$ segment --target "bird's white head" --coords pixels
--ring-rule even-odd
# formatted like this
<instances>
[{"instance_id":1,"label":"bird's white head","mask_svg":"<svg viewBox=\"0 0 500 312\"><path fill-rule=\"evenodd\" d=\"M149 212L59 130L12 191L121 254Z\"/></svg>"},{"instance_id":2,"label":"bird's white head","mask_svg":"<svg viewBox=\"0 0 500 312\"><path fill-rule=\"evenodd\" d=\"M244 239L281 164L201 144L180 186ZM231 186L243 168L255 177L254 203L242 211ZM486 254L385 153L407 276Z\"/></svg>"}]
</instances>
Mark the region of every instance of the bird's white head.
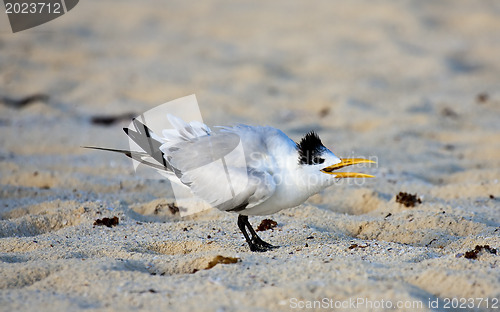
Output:
<instances>
[{"instance_id":1,"label":"bird's white head","mask_svg":"<svg viewBox=\"0 0 500 312\"><path fill-rule=\"evenodd\" d=\"M319 137L315 132L311 131L305 135L297 145L298 157L298 162L299 166L307 176L318 178L316 184L328 185L333 183L336 178L371 178L375 176L366 174L350 172L338 172L337 170L347 166L363 163L375 163L374 161L360 158L339 158L331 151L323 145Z\"/></svg>"}]
</instances>

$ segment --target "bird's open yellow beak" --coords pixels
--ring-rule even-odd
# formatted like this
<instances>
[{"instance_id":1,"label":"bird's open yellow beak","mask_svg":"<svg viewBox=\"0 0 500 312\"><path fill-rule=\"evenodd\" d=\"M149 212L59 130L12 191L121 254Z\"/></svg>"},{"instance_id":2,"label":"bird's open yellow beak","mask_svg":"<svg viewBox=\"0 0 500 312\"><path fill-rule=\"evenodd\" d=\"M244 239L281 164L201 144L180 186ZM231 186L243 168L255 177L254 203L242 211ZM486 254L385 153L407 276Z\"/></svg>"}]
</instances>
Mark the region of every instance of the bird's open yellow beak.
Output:
<instances>
[{"instance_id":1,"label":"bird's open yellow beak","mask_svg":"<svg viewBox=\"0 0 500 312\"><path fill-rule=\"evenodd\" d=\"M375 176L366 174L349 172L332 172L335 170L340 169L344 167L362 163L375 163L375 161L359 158L346 158L341 160L341 162L331 166L322 169L321 171L328 174L332 174L336 176L336 178L372 178Z\"/></svg>"}]
</instances>

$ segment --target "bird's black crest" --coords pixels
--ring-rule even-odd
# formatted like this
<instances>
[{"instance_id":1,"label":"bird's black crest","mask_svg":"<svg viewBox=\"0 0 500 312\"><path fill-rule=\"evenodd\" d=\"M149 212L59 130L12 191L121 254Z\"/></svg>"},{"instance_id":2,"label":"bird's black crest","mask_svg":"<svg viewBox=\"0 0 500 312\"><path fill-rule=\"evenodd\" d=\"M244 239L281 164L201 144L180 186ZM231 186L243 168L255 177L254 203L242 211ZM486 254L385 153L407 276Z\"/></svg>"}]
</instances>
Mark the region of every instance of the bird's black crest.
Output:
<instances>
[{"instance_id":1,"label":"bird's black crest","mask_svg":"<svg viewBox=\"0 0 500 312\"><path fill-rule=\"evenodd\" d=\"M323 151L326 147L322 143L318 135L313 131L311 131L305 135L297 145L299 156L299 164L306 164L311 165L316 164L320 164L324 162L324 159L320 157Z\"/></svg>"}]
</instances>

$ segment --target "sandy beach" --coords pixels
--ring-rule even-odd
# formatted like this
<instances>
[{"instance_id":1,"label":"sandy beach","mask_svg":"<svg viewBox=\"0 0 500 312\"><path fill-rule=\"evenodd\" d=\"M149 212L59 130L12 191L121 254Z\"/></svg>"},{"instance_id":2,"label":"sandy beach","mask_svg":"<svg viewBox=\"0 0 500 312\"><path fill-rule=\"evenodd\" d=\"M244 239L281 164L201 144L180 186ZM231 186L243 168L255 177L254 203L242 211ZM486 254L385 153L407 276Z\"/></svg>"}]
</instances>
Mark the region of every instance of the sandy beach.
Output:
<instances>
[{"instance_id":1,"label":"sandy beach","mask_svg":"<svg viewBox=\"0 0 500 312\"><path fill-rule=\"evenodd\" d=\"M316 1L235 2L214 0L198 3L117 0L113 1L82 1L67 14L39 27L13 34L3 13L0 28L0 311L495 311L500 310L500 5L497 1L430 2L426 1ZM258 233L264 240L281 247L265 253L251 253L236 223L237 215L212 209L181 218L169 183L135 173L131 161L122 155L84 149L82 145L128 149L128 139L122 130L133 117L168 101L192 94L197 96L203 120L210 126L239 124L267 125L279 128L296 141L311 129L318 132L324 144L339 156L374 158L378 163L357 170L377 177L361 181L345 180L308 199L304 204L269 216L249 217L255 228L266 218L277 222L276 227ZM115 217L119 224L99 225Z\"/></svg>"}]
</instances>

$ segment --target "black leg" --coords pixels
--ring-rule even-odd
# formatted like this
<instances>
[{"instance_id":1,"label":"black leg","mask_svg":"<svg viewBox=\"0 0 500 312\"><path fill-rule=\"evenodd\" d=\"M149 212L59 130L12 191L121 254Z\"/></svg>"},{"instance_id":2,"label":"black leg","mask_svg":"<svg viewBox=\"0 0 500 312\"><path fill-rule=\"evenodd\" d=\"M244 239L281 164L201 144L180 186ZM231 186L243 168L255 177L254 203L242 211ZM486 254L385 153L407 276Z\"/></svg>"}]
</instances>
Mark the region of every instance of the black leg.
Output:
<instances>
[{"instance_id":1,"label":"black leg","mask_svg":"<svg viewBox=\"0 0 500 312\"><path fill-rule=\"evenodd\" d=\"M243 234L246 240L249 244L250 246L251 242L251 241L247 232L245 228L246 224L247 222L248 224L248 218L247 216L239 215L238 217L238 221L237 223L239 228Z\"/></svg>"},{"instance_id":2,"label":"black leg","mask_svg":"<svg viewBox=\"0 0 500 312\"><path fill-rule=\"evenodd\" d=\"M264 252L278 247L279 246L274 246L262 240L257 234L252 227L248 220L248 216L240 215L238 217L238 226L242 232L246 240L249 245L251 251ZM246 227L250 231L251 239L247 232Z\"/></svg>"}]
</instances>

